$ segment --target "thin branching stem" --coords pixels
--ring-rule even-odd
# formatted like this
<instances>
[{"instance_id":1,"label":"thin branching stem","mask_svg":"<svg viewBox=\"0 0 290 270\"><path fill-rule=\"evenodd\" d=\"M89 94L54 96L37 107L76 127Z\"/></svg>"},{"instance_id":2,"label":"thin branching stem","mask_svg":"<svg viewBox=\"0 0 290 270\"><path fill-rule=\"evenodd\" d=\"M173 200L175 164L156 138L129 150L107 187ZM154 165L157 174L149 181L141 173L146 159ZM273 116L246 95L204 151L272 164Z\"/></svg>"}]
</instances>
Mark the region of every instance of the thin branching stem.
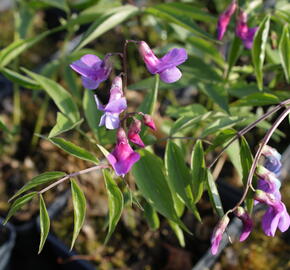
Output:
<instances>
[{"instance_id":1,"label":"thin branching stem","mask_svg":"<svg viewBox=\"0 0 290 270\"><path fill-rule=\"evenodd\" d=\"M96 170L108 168L111 167L107 164L101 164L103 165L99 165L82 170L74 173L69 174L55 182L43 189L38 192L39 195L44 193L54 187L60 184L73 177L74 177L91 172Z\"/></svg>"}]
</instances>

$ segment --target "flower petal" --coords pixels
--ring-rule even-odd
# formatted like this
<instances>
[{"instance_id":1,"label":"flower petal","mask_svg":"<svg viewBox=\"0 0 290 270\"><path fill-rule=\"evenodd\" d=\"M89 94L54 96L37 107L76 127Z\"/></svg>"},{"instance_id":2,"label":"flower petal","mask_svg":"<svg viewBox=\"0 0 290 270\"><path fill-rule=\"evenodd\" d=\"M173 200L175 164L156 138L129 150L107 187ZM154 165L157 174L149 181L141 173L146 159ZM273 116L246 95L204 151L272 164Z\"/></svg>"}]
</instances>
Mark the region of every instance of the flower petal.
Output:
<instances>
[{"instance_id":1,"label":"flower petal","mask_svg":"<svg viewBox=\"0 0 290 270\"><path fill-rule=\"evenodd\" d=\"M188 57L187 54L186 50L183 48L177 49L179 48L175 48L171 50L160 59L160 63L157 66L157 71L158 73L163 71L167 69L175 67L181 64L186 61Z\"/></svg>"},{"instance_id":2,"label":"flower petal","mask_svg":"<svg viewBox=\"0 0 290 270\"><path fill-rule=\"evenodd\" d=\"M82 76L82 83L84 87L91 90L96 89L99 85L100 82L98 81L93 80L89 78Z\"/></svg>"},{"instance_id":3,"label":"flower petal","mask_svg":"<svg viewBox=\"0 0 290 270\"><path fill-rule=\"evenodd\" d=\"M103 61L97 56L92 54L86 54L88 55L83 55L85 56L81 57L80 61L84 63L85 65L89 67L93 67L96 63L101 62Z\"/></svg>"},{"instance_id":4,"label":"flower petal","mask_svg":"<svg viewBox=\"0 0 290 270\"><path fill-rule=\"evenodd\" d=\"M115 171L117 175L122 176L123 176L129 172L131 168L134 164L135 163L140 159L140 154L136 152L134 152L130 154L130 155L127 159L119 161L115 164Z\"/></svg>"},{"instance_id":5,"label":"flower petal","mask_svg":"<svg viewBox=\"0 0 290 270\"><path fill-rule=\"evenodd\" d=\"M181 78L182 74L180 70L178 68L174 67L165 70L158 75L160 75L160 79L166 83L173 83L177 81Z\"/></svg>"},{"instance_id":6,"label":"flower petal","mask_svg":"<svg viewBox=\"0 0 290 270\"><path fill-rule=\"evenodd\" d=\"M110 130L118 128L120 125L119 114L117 114L105 113L105 125L107 129L112 129Z\"/></svg>"},{"instance_id":7,"label":"flower petal","mask_svg":"<svg viewBox=\"0 0 290 270\"><path fill-rule=\"evenodd\" d=\"M102 104L101 103L97 96L98 95L94 95L95 100L97 107L97 109L103 111L104 109L104 105Z\"/></svg>"},{"instance_id":8,"label":"flower petal","mask_svg":"<svg viewBox=\"0 0 290 270\"><path fill-rule=\"evenodd\" d=\"M273 207L269 207L262 219L262 227L264 231L264 232L267 236L271 236L274 237L277 229L280 217L281 214L276 212Z\"/></svg>"},{"instance_id":9,"label":"flower petal","mask_svg":"<svg viewBox=\"0 0 290 270\"><path fill-rule=\"evenodd\" d=\"M119 114L124 111L127 107L127 105L126 98L124 97L119 99L108 103L104 108L104 109L106 112L115 113L119 113Z\"/></svg>"}]
</instances>

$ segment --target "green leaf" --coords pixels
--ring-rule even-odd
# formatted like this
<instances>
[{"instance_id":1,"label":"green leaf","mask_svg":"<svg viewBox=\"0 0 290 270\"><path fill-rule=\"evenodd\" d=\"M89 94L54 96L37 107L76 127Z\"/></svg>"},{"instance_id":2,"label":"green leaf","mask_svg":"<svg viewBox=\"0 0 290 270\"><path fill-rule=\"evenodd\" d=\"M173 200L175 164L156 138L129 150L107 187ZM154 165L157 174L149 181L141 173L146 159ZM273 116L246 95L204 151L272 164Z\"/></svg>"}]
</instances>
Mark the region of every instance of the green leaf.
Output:
<instances>
[{"instance_id":1,"label":"green leaf","mask_svg":"<svg viewBox=\"0 0 290 270\"><path fill-rule=\"evenodd\" d=\"M2 130L7 133L10 134L12 133L8 128L2 121L0 118L0 130Z\"/></svg>"},{"instance_id":2,"label":"green leaf","mask_svg":"<svg viewBox=\"0 0 290 270\"><path fill-rule=\"evenodd\" d=\"M29 78L20 74L20 73L14 71L7 68L1 68L0 71L4 76L13 82L23 87L30 89L39 89L41 88L39 84L36 81Z\"/></svg>"},{"instance_id":3,"label":"green leaf","mask_svg":"<svg viewBox=\"0 0 290 270\"><path fill-rule=\"evenodd\" d=\"M57 118L55 126L52 128L49 134L48 138L51 138L56 136L60 134L73 129L77 126L81 124L83 121L83 119L80 120L75 123L74 123L70 120L63 114L60 112L57 113Z\"/></svg>"},{"instance_id":4,"label":"green leaf","mask_svg":"<svg viewBox=\"0 0 290 270\"><path fill-rule=\"evenodd\" d=\"M144 201L143 207L144 211L144 215L149 226L152 230L156 230L160 227L160 223L158 215L154 208L153 208L151 204L150 204L146 201Z\"/></svg>"},{"instance_id":5,"label":"green leaf","mask_svg":"<svg viewBox=\"0 0 290 270\"><path fill-rule=\"evenodd\" d=\"M44 200L41 194L40 197L40 203L39 207L40 213L40 241L38 254L40 254L42 250L48 235L50 228L50 218L48 214Z\"/></svg>"},{"instance_id":6,"label":"green leaf","mask_svg":"<svg viewBox=\"0 0 290 270\"><path fill-rule=\"evenodd\" d=\"M290 34L289 25L286 24L283 29L282 35L280 39L279 46L279 53L282 65L286 79L289 84L290 80L290 38Z\"/></svg>"},{"instance_id":7,"label":"green leaf","mask_svg":"<svg viewBox=\"0 0 290 270\"><path fill-rule=\"evenodd\" d=\"M267 105L276 104L280 102L279 98L276 96L272 94L259 92L260 93L254 93L239 99L235 102L232 103L231 106L263 106Z\"/></svg>"},{"instance_id":8,"label":"green leaf","mask_svg":"<svg viewBox=\"0 0 290 270\"><path fill-rule=\"evenodd\" d=\"M203 148L202 146L202 142L199 140L197 140L192 152L191 160L192 180L192 186L194 201L196 204L201 198L204 190L204 186L207 180L207 174Z\"/></svg>"},{"instance_id":9,"label":"green leaf","mask_svg":"<svg viewBox=\"0 0 290 270\"><path fill-rule=\"evenodd\" d=\"M71 179L71 185L72 197L74 212L74 225L73 236L71 246L71 250L72 248L84 223L86 212L86 199L83 192L78 185L74 179Z\"/></svg>"},{"instance_id":10,"label":"green leaf","mask_svg":"<svg viewBox=\"0 0 290 270\"><path fill-rule=\"evenodd\" d=\"M178 224L170 220L168 220L169 224L171 228L175 234L178 240L181 247L185 247L185 242L184 235L182 230Z\"/></svg>"},{"instance_id":11,"label":"green leaf","mask_svg":"<svg viewBox=\"0 0 290 270\"><path fill-rule=\"evenodd\" d=\"M165 20L165 21L177 24L193 33L194 34L198 36L206 38L212 40L214 40L210 35L201 28L193 21L191 16L186 16L184 12L184 10L179 10L178 5L180 6L181 5L175 3L175 7L171 5L166 4L156 5L148 8L144 11L147 13ZM183 9L186 7L183 3ZM187 9L189 11L191 7Z\"/></svg>"},{"instance_id":12,"label":"green leaf","mask_svg":"<svg viewBox=\"0 0 290 270\"><path fill-rule=\"evenodd\" d=\"M259 26L259 27L255 35L253 44L252 53L252 59L256 75L256 77L259 89L262 90L263 88L263 66L265 57L266 45L270 27L270 15L266 16Z\"/></svg>"},{"instance_id":13,"label":"green leaf","mask_svg":"<svg viewBox=\"0 0 290 270\"><path fill-rule=\"evenodd\" d=\"M67 141L62 138L58 138L57 137L48 139L52 143L66 152L74 156L84 160L89 161L93 163L98 164L99 162L97 158L93 154L82 148L78 146L71 142Z\"/></svg>"},{"instance_id":14,"label":"green leaf","mask_svg":"<svg viewBox=\"0 0 290 270\"><path fill-rule=\"evenodd\" d=\"M234 166L240 178L241 180L242 178L242 169L240 155L236 153L240 153L240 145L238 140L235 140L226 150L227 155L228 153L229 158Z\"/></svg>"},{"instance_id":15,"label":"green leaf","mask_svg":"<svg viewBox=\"0 0 290 270\"><path fill-rule=\"evenodd\" d=\"M242 168L243 182L244 186L246 186L248 177L253 161L251 150L245 138L243 136L241 139L240 152L240 156ZM247 209L248 212L251 213L254 205L253 192L250 190L248 193L245 201Z\"/></svg>"},{"instance_id":16,"label":"green leaf","mask_svg":"<svg viewBox=\"0 0 290 270\"><path fill-rule=\"evenodd\" d=\"M132 172L135 178L136 183L141 194L159 213L171 220L175 222L185 230L189 232L188 230L179 218L176 211L175 205L172 194L164 174L164 167L160 158L149 152L145 150L140 150L141 159L136 163L134 164Z\"/></svg>"},{"instance_id":17,"label":"green leaf","mask_svg":"<svg viewBox=\"0 0 290 270\"><path fill-rule=\"evenodd\" d=\"M33 178L27 183L12 197L11 197L9 201L13 200L14 199L25 192L34 188L40 185L42 185L50 182L53 180L61 178L65 176L65 174L64 172L54 171L52 172L46 172L39 175Z\"/></svg>"},{"instance_id":18,"label":"green leaf","mask_svg":"<svg viewBox=\"0 0 290 270\"><path fill-rule=\"evenodd\" d=\"M194 198L192 193L191 184L191 177L189 169L186 164L184 160L184 154L181 150L175 143L170 140L167 144L165 154L165 166L168 176L168 182L170 187L173 194L176 193L181 200L194 214L198 220L200 220L200 216L196 207L194 203Z\"/></svg>"},{"instance_id":19,"label":"green leaf","mask_svg":"<svg viewBox=\"0 0 290 270\"><path fill-rule=\"evenodd\" d=\"M17 40L12 43L7 47L0 52L0 66L3 67L9 64L9 63L23 52L31 47L49 35L64 29L66 27L64 26L60 26L50 30L49 30L40 34L35 37L30 38L23 40Z\"/></svg>"},{"instance_id":20,"label":"green leaf","mask_svg":"<svg viewBox=\"0 0 290 270\"><path fill-rule=\"evenodd\" d=\"M84 92L83 101L83 105L85 116L89 126L93 132L96 138L99 139L99 124L102 113L99 109L98 111L94 98L94 95L92 91L86 91Z\"/></svg>"},{"instance_id":21,"label":"green leaf","mask_svg":"<svg viewBox=\"0 0 290 270\"><path fill-rule=\"evenodd\" d=\"M228 65L227 69L226 78L228 78L232 69L236 63L243 50L243 47L240 39L236 36L231 44L231 46L229 52L227 62L228 60Z\"/></svg>"},{"instance_id":22,"label":"green leaf","mask_svg":"<svg viewBox=\"0 0 290 270\"><path fill-rule=\"evenodd\" d=\"M15 200L11 206L6 218L4 222L5 225L13 215L21 208L27 203L35 196L39 193L35 192L31 192L16 200Z\"/></svg>"},{"instance_id":23,"label":"green leaf","mask_svg":"<svg viewBox=\"0 0 290 270\"><path fill-rule=\"evenodd\" d=\"M125 5L120 7L114 8L107 12L97 17L96 21L94 22L82 37L81 41L79 43L75 49L76 50L78 50L85 46L89 43L109 30L119 25L124 21L138 13L138 8L134 6L130 5Z\"/></svg>"},{"instance_id":24,"label":"green leaf","mask_svg":"<svg viewBox=\"0 0 290 270\"><path fill-rule=\"evenodd\" d=\"M171 136L178 132L193 126L207 119L213 113L211 112L207 112L207 113L193 117L182 117L177 120L174 124L170 131L170 134Z\"/></svg>"},{"instance_id":25,"label":"green leaf","mask_svg":"<svg viewBox=\"0 0 290 270\"><path fill-rule=\"evenodd\" d=\"M221 131L221 133L217 135L216 137L213 141L211 145L206 149L206 153L208 153L212 151L216 148L223 145L236 135L237 132L233 129L228 129Z\"/></svg>"},{"instance_id":26,"label":"green leaf","mask_svg":"<svg viewBox=\"0 0 290 270\"><path fill-rule=\"evenodd\" d=\"M154 110L155 105L157 100L159 84L159 75L156 74L155 77L155 85L151 92L147 95L146 96L143 102L139 108L138 110L146 114L152 114Z\"/></svg>"},{"instance_id":27,"label":"green leaf","mask_svg":"<svg viewBox=\"0 0 290 270\"><path fill-rule=\"evenodd\" d=\"M26 73L36 81L47 93L53 100L61 112L65 115L74 123L79 121L80 117L79 112L77 106L73 100L71 94L67 91L59 84L54 81L43 76L30 71L26 69L23 69Z\"/></svg>"},{"instance_id":28,"label":"green leaf","mask_svg":"<svg viewBox=\"0 0 290 270\"><path fill-rule=\"evenodd\" d=\"M109 229L105 240L105 244L108 242L117 225L122 213L123 208L124 204L124 201L122 193L110 174L109 170L103 170L103 174L107 191L108 195L109 207Z\"/></svg>"},{"instance_id":29,"label":"green leaf","mask_svg":"<svg viewBox=\"0 0 290 270\"><path fill-rule=\"evenodd\" d=\"M67 0L37 0L40 1L42 3L47 4L49 6L57 8L62 10L66 12L67 14L69 11L69 7L66 1Z\"/></svg>"},{"instance_id":30,"label":"green leaf","mask_svg":"<svg viewBox=\"0 0 290 270\"><path fill-rule=\"evenodd\" d=\"M220 217L224 216L224 212L219 194L216 184L214 180L210 171L208 169L207 174L207 190L211 201L215 210L219 217Z\"/></svg>"},{"instance_id":31,"label":"green leaf","mask_svg":"<svg viewBox=\"0 0 290 270\"><path fill-rule=\"evenodd\" d=\"M201 90L213 100L213 102L220 106L222 109L228 113L229 113L228 102L228 95L223 86L220 86L216 84L200 84L202 83L198 84L198 85Z\"/></svg>"}]
</instances>

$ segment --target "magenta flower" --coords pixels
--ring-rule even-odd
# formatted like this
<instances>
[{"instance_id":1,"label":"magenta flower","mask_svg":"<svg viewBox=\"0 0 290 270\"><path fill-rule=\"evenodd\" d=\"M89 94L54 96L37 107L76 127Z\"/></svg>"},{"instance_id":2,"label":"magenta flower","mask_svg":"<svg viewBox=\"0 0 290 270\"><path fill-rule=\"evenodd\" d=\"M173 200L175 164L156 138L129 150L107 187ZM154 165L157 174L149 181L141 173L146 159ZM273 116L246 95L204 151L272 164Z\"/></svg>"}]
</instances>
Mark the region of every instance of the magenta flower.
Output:
<instances>
[{"instance_id":1,"label":"magenta flower","mask_svg":"<svg viewBox=\"0 0 290 270\"><path fill-rule=\"evenodd\" d=\"M223 37L225 33L231 18L231 17L234 13L237 7L237 5L236 0L233 0L232 2L226 9L219 17L217 27L217 36L218 40L222 40Z\"/></svg>"},{"instance_id":2,"label":"magenta flower","mask_svg":"<svg viewBox=\"0 0 290 270\"><path fill-rule=\"evenodd\" d=\"M159 60L154 53L150 48L146 42L142 41L139 44L139 51L144 61L149 72L153 74L160 74L160 79L166 83L172 83L178 81L182 75L181 71L176 67L181 64L187 60L187 54L184 48L179 49L175 48L171 50L161 58Z\"/></svg>"},{"instance_id":3,"label":"magenta flower","mask_svg":"<svg viewBox=\"0 0 290 270\"><path fill-rule=\"evenodd\" d=\"M238 17L236 28L236 34L242 41L246 49L251 49L252 47L255 34L258 29L258 27L250 28L248 27L247 22L247 15L245 12L241 11Z\"/></svg>"},{"instance_id":4,"label":"magenta flower","mask_svg":"<svg viewBox=\"0 0 290 270\"><path fill-rule=\"evenodd\" d=\"M241 219L241 220L243 224L243 229L239 239L240 241L241 242L247 239L251 232L253 228L253 222L250 216L249 215L242 207L238 207L236 211L235 212L236 216Z\"/></svg>"},{"instance_id":5,"label":"magenta flower","mask_svg":"<svg viewBox=\"0 0 290 270\"><path fill-rule=\"evenodd\" d=\"M228 217L228 216L225 215L219 222L215 228L213 232L213 234L211 238L211 252L213 255L217 254L218 249L221 241L222 239L223 234L230 220Z\"/></svg>"},{"instance_id":6,"label":"magenta flower","mask_svg":"<svg viewBox=\"0 0 290 270\"><path fill-rule=\"evenodd\" d=\"M135 152L134 151L129 144L128 141L126 134L123 128L119 128L117 132L117 143L112 153L111 153L106 157L112 166L115 171L116 175L124 177L131 169L131 168L140 158L140 157L139 153Z\"/></svg>"},{"instance_id":7,"label":"magenta flower","mask_svg":"<svg viewBox=\"0 0 290 270\"><path fill-rule=\"evenodd\" d=\"M101 126L105 125L107 129L115 129L119 127L120 125L119 115L127 108L127 103L125 97L123 96L122 85L122 80L120 76L117 76L114 80L111 87L110 92L110 96L108 104L104 106L100 102L96 95L95 94L95 99L97 106L98 109L104 112L100 120L99 126Z\"/></svg>"},{"instance_id":8,"label":"magenta flower","mask_svg":"<svg viewBox=\"0 0 290 270\"><path fill-rule=\"evenodd\" d=\"M144 124L150 128L155 131L157 130L154 122L151 116L147 114L144 114L143 116L143 120Z\"/></svg>"},{"instance_id":9,"label":"magenta flower","mask_svg":"<svg viewBox=\"0 0 290 270\"><path fill-rule=\"evenodd\" d=\"M268 205L268 208L262 219L262 227L264 231L267 236L274 236L277 229L277 228L282 232L286 231L289 228L290 224L290 218L285 206L284 203L277 199L273 194L267 193L261 190L257 190L254 196L256 200L260 202Z\"/></svg>"},{"instance_id":10,"label":"magenta flower","mask_svg":"<svg viewBox=\"0 0 290 270\"><path fill-rule=\"evenodd\" d=\"M141 128L142 124L140 120L134 118L129 128L128 135L129 140L138 146L144 148L145 146L145 145L142 140L139 134L141 132Z\"/></svg>"},{"instance_id":11,"label":"magenta flower","mask_svg":"<svg viewBox=\"0 0 290 270\"><path fill-rule=\"evenodd\" d=\"M108 79L110 73L112 69L112 65L110 61L109 60L109 55L105 56L104 60L101 60L98 56L90 54L88 54L81 57L81 59L74 62L69 66L78 73L82 75L82 82L84 87L88 89L95 89L98 87L100 83Z\"/></svg>"}]
</instances>

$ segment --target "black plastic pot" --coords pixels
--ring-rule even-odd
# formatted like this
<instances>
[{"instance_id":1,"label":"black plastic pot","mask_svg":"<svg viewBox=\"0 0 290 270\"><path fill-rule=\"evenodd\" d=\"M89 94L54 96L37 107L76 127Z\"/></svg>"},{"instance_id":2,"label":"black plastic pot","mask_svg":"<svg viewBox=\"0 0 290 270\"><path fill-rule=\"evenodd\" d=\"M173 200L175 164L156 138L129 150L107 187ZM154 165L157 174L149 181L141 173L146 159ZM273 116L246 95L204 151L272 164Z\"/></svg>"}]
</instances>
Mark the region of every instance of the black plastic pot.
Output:
<instances>
[{"instance_id":1,"label":"black plastic pot","mask_svg":"<svg viewBox=\"0 0 290 270\"><path fill-rule=\"evenodd\" d=\"M8 270L9 268L10 260L12 251L15 244L15 239L16 235L14 227L10 224L9 223L4 226L2 225L4 220L0 217L0 239L2 244L0 246L0 270Z\"/></svg>"}]
</instances>

